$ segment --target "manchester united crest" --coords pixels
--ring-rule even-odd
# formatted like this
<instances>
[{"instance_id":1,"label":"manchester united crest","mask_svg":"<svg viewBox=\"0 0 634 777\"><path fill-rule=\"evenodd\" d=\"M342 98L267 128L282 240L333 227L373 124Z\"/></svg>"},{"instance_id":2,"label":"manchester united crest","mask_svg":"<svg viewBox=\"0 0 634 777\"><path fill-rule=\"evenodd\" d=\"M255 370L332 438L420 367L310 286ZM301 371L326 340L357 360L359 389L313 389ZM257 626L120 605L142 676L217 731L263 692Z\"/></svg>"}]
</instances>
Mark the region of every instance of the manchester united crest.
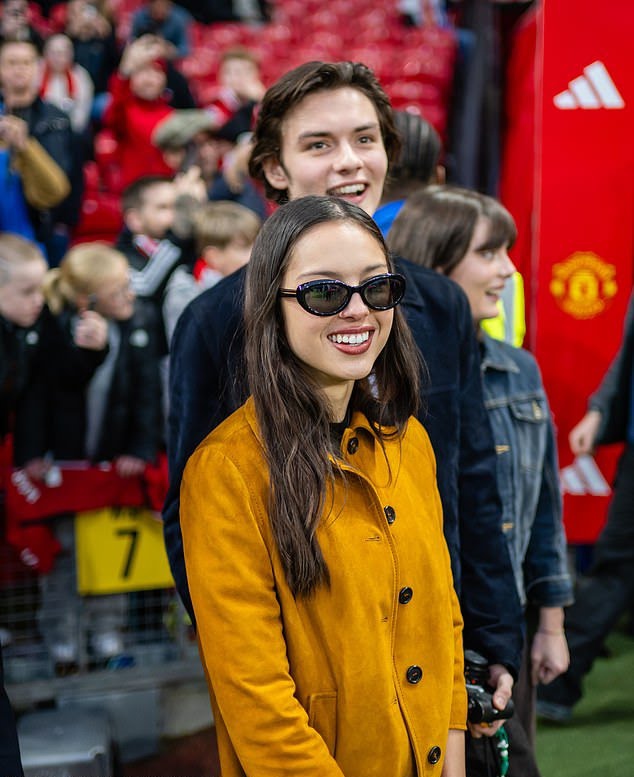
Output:
<instances>
[{"instance_id":1,"label":"manchester united crest","mask_svg":"<svg viewBox=\"0 0 634 777\"><path fill-rule=\"evenodd\" d=\"M576 252L563 262L553 265L550 290L560 308L574 318L579 319L593 318L602 313L617 292L617 286L615 278L616 270L615 266L604 261L592 252Z\"/></svg>"}]
</instances>

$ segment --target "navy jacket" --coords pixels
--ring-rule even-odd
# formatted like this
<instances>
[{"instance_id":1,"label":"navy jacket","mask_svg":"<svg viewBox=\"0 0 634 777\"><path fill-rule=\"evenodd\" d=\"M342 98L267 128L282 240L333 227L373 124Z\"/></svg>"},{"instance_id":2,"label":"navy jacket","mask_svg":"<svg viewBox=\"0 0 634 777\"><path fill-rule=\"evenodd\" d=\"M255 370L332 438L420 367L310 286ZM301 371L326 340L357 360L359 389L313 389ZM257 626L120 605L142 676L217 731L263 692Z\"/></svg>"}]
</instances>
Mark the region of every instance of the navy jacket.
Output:
<instances>
[{"instance_id":1,"label":"navy jacket","mask_svg":"<svg viewBox=\"0 0 634 777\"><path fill-rule=\"evenodd\" d=\"M634 361L634 291L630 297L624 327L623 337L618 351L596 392L590 397L588 409L598 410L602 415L601 424L596 443L601 445L627 441L628 428L630 423L633 369Z\"/></svg>"},{"instance_id":2,"label":"navy jacket","mask_svg":"<svg viewBox=\"0 0 634 777\"><path fill-rule=\"evenodd\" d=\"M444 511L444 528L465 624L464 645L485 655L490 662L505 664L516 675L519 664L522 640L522 615L510 560L501 527L501 506L496 483L496 458L489 424L483 402L479 355L468 301L459 286L439 274L399 258L395 268L407 277L407 290L402 306L416 341L426 360L431 380L426 391L420 419L428 431L436 455L438 484ZM179 519L179 494L181 478L187 459L206 435L240 405L246 396L242 366L242 303L245 272L243 268L191 301L179 320L172 343L170 378L170 413L168 435L170 486L163 513L166 546L176 585L191 616L192 608L187 584Z\"/></svg>"}]
</instances>

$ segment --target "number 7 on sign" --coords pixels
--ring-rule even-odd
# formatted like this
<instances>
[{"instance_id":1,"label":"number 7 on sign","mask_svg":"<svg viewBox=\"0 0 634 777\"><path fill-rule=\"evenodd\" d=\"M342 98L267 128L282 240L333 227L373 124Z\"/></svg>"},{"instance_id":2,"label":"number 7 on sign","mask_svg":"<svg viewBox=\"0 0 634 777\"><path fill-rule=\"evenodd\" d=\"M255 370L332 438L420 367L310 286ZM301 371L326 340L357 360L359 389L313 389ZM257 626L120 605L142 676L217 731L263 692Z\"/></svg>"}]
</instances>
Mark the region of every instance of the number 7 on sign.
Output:
<instances>
[{"instance_id":1,"label":"number 7 on sign","mask_svg":"<svg viewBox=\"0 0 634 777\"><path fill-rule=\"evenodd\" d=\"M120 537L130 537L130 542L128 548L127 553L121 573L121 577L125 579L129 578L136 553L139 534L138 529L133 528L129 529L118 529L115 534Z\"/></svg>"}]
</instances>

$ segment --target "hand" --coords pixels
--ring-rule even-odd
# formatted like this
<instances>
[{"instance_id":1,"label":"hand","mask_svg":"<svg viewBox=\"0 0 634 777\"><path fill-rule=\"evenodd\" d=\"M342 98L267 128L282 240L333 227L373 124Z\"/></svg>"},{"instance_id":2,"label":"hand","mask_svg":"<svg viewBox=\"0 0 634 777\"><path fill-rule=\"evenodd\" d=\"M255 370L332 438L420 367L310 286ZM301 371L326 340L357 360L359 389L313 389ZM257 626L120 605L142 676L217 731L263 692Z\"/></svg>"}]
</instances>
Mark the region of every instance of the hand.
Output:
<instances>
[{"instance_id":1,"label":"hand","mask_svg":"<svg viewBox=\"0 0 634 777\"><path fill-rule=\"evenodd\" d=\"M500 664L492 664L489 668L489 685L494 689L493 698L493 706L499 710L503 710L506 706L512 695L513 679L506 667ZM480 724L468 723L469 730L473 738L479 738L482 736L492 737L503 724L505 720L500 720L487 724Z\"/></svg>"},{"instance_id":2,"label":"hand","mask_svg":"<svg viewBox=\"0 0 634 777\"><path fill-rule=\"evenodd\" d=\"M201 204L207 202L208 198L206 185L201 176L201 169L196 165L192 165L183 173L176 176L173 183L176 198L186 195L193 197Z\"/></svg>"},{"instance_id":3,"label":"hand","mask_svg":"<svg viewBox=\"0 0 634 777\"><path fill-rule=\"evenodd\" d=\"M45 478L52 465L52 460L41 457L32 459L25 464L23 468L31 480L43 481Z\"/></svg>"},{"instance_id":4,"label":"hand","mask_svg":"<svg viewBox=\"0 0 634 777\"><path fill-rule=\"evenodd\" d=\"M82 312L75 328L73 339L75 344L81 348L97 351L103 350L106 346L108 341L108 328L107 321L99 314L94 311L87 310Z\"/></svg>"},{"instance_id":5,"label":"hand","mask_svg":"<svg viewBox=\"0 0 634 777\"><path fill-rule=\"evenodd\" d=\"M163 45L160 39L153 35L148 34L142 36L128 44L124 50L119 67L120 74L128 78L133 72L153 61L164 57L165 53Z\"/></svg>"},{"instance_id":6,"label":"hand","mask_svg":"<svg viewBox=\"0 0 634 777\"><path fill-rule=\"evenodd\" d=\"M538 630L535 634L531 648L531 679L534 686L539 683L547 684L566 671L570 661L569 652L563 628L560 632L543 632Z\"/></svg>"},{"instance_id":7,"label":"hand","mask_svg":"<svg viewBox=\"0 0 634 777\"><path fill-rule=\"evenodd\" d=\"M246 143L240 143L223 156L222 174L230 189L234 193L239 193L243 190L245 181L248 176L248 163L251 153L253 145L250 141Z\"/></svg>"},{"instance_id":8,"label":"hand","mask_svg":"<svg viewBox=\"0 0 634 777\"><path fill-rule=\"evenodd\" d=\"M139 476L145 471L146 463L144 460L134 456L127 455L123 455L116 458L114 462L116 471L120 476L125 478Z\"/></svg>"},{"instance_id":9,"label":"hand","mask_svg":"<svg viewBox=\"0 0 634 777\"><path fill-rule=\"evenodd\" d=\"M28 136L28 126L25 121L15 116L8 115L0 116L0 139L4 141L5 145L14 150L19 151L24 149Z\"/></svg>"},{"instance_id":10,"label":"hand","mask_svg":"<svg viewBox=\"0 0 634 777\"><path fill-rule=\"evenodd\" d=\"M569 442L571 450L576 456L592 453L601 422L602 414L597 410L590 410L572 430L569 435Z\"/></svg>"}]
</instances>

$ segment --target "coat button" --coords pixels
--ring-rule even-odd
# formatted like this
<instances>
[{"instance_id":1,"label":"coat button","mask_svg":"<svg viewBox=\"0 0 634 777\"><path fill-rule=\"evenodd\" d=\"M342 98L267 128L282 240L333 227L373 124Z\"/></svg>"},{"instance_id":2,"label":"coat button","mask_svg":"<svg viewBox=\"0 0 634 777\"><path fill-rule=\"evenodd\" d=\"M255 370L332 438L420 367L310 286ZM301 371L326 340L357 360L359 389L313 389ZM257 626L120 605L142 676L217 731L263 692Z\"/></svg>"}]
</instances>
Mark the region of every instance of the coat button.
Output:
<instances>
[{"instance_id":1,"label":"coat button","mask_svg":"<svg viewBox=\"0 0 634 777\"><path fill-rule=\"evenodd\" d=\"M408 682L412 684L417 684L421 680L423 675L423 671L420 667L416 665L412 665L407 669L406 676Z\"/></svg>"},{"instance_id":2,"label":"coat button","mask_svg":"<svg viewBox=\"0 0 634 777\"><path fill-rule=\"evenodd\" d=\"M429 751L427 755L427 759L430 764L434 765L438 763L441 757L442 752L440 746L433 746Z\"/></svg>"},{"instance_id":3,"label":"coat button","mask_svg":"<svg viewBox=\"0 0 634 777\"><path fill-rule=\"evenodd\" d=\"M359 444L358 438L352 436L348 442L347 449L349 454L354 454L358 450Z\"/></svg>"},{"instance_id":4,"label":"coat button","mask_svg":"<svg viewBox=\"0 0 634 777\"><path fill-rule=\"evenodd\" d=\"M413 596L413 591L411 587L403 587L399 593L399 603L404 604L408 604L411 600Z\"/></svg>"},{"instance_id":5,"label":"coat button","mask_svg":"<svg viewBox=\"0 0 634 777\"><path fill-rule=\"evenodd\" d=\"M388 524L393 524L396 518L396 514L394 509L391 505L384 506L384 511Z\"/></svg>"}]
</instances>

